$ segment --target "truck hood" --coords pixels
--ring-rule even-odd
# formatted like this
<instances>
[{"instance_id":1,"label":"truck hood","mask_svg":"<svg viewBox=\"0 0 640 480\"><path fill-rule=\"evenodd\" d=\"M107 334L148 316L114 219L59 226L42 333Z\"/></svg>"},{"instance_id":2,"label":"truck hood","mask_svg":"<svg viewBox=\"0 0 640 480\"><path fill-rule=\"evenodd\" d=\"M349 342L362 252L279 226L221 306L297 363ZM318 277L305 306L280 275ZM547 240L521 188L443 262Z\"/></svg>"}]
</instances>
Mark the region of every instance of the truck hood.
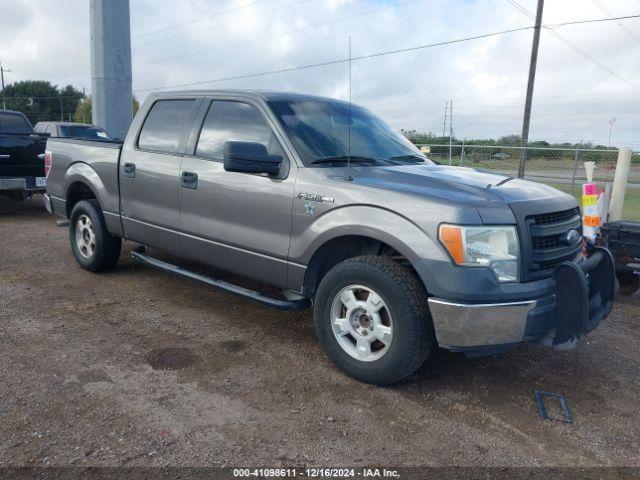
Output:
<instances>
[{"instance_id":1,"label":"truck hood","mask_svg":"<svg viewBox=\"0 0 640 480\"><path fill-rule=\"evenodd\" d=\"M408 194L441 199L447 203L462 203L467 206L487 206L487 202L502 205L517 202L564 198L572 200L572 197L558 190L540 183L532 182L503 175L479 171L471 168L421 164L411 165L376 167L352 167L351 173L354 183L361 185Z\"/></svg>"}]
</instances>

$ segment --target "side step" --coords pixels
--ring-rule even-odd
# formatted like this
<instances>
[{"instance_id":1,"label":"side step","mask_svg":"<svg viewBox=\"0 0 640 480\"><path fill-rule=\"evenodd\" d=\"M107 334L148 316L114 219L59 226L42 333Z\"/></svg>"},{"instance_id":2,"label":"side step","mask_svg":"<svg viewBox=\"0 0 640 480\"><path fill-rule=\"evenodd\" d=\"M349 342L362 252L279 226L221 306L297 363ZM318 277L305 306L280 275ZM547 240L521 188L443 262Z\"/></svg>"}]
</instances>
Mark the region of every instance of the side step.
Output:
<instances>
[{"instance_id":1,"label":"side step","mask_svg":"<svg viewBox=\"0 0 640 480\"><path fill-rule=\"evenodd\" d=\"M267 296L255 291L217 279L199 274L185 269L173 264L148 256L144 247L140 247L133 250L131 254L132 258L137 261L164 271L199 281L243 297L251 299L272 307L287 310L305 309L311 306L310 300L305 298L293 300L278 299Z\"/></svg>"}]
</instances>

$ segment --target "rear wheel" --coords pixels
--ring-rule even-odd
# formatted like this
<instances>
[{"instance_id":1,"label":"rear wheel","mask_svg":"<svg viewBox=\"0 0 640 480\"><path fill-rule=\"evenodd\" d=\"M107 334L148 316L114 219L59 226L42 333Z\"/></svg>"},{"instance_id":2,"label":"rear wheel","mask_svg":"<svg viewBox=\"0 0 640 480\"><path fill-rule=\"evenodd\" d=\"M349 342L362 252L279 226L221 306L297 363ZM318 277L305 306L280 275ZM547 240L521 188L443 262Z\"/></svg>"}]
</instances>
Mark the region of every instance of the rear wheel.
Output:
<instances>
[{"instance_id":1,"label":"rear wheel","mask_svg":"<svg viewBox=\"0 0 640 480\"><path fill-rule=\"evenodd\" d=\"M415 371L424 361L434 346L433 330L428 308L426 292L421 282L410 269L386 257L363 256L344 261L330 270L322 280L316 293L314 312L316 329L319 340L330 360L347 374L364 382L380 385L392 384L401 380Z\"/></svg>"},{"instance_id":2,"label":"rear wheel","mask_svg":"<svg viewBox=\"0 0 640 480\"><path fill-rule=\"evenodd\" d=\"M115 265L119 259L121 248L121 240L108 232L101 209L96 199L78 201L71 212L69 230L70 242L75 259L84 269L95 272L107 269Z\"/></svg>"}]
</instances>

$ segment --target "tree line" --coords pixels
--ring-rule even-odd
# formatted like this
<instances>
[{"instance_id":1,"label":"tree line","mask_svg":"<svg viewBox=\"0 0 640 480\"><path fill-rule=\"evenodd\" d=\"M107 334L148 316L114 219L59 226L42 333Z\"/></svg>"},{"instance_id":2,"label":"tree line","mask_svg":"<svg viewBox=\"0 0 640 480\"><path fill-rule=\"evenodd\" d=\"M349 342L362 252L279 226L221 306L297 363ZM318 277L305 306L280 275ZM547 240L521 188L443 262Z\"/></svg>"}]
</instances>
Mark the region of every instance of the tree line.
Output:
<instances>
[{"instance_id":1,"label":"tree line","mask_svg":"<svg viewBox=\"0 0 640 480\"><path fill-rule=\"evenodd\" d=\"M6 86L2 93L2 107L11 110L19 111L25 114L32 124L42 121L69 121L81 123L92 123L92 110L91 97L80 90L71 85L59 87L48 81L36 80L27 80L13 83ZM139 107L139 102L133 97L132 111L134 116Z\"/></svg>"}]
</instances>

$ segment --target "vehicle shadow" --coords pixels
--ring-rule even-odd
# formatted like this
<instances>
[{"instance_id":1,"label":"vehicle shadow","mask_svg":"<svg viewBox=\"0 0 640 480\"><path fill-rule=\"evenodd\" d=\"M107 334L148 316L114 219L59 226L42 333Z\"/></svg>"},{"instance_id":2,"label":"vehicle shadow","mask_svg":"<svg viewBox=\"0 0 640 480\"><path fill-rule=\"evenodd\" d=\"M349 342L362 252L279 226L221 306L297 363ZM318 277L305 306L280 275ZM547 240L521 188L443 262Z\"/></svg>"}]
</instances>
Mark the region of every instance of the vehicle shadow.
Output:
<instances>
[{"instance_id":1,"label":"vehicle shadow","mask_svg":"<svg viewBox=\"0 0 640 480\"><path fill-rule=\"evenodd\" d=\"M37 194L23 201L17 201L4 196L0 195L0 218L18 217L25 218L23 217L44 218L48 216L53 220L53 218L46 210L42 195Z\"/></svg>"}]
</instances>

